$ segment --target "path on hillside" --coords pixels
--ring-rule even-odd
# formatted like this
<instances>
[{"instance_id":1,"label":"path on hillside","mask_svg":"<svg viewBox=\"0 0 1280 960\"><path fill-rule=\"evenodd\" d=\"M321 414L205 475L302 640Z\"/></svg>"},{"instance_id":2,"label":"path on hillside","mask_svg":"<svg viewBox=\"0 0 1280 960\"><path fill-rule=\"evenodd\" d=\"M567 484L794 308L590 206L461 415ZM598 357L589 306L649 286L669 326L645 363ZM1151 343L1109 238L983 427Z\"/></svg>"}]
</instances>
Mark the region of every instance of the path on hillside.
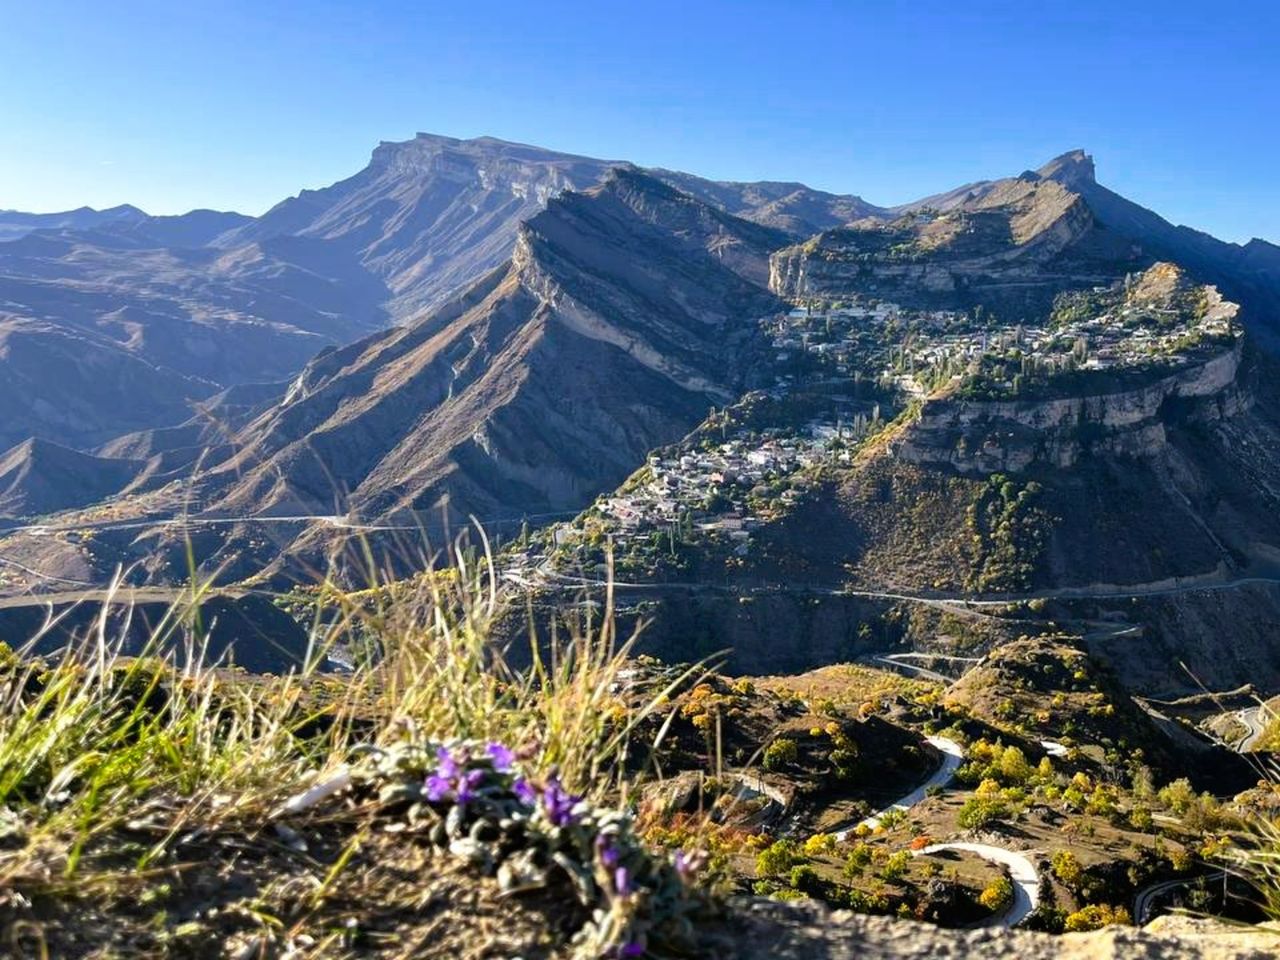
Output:
<instances>
[{"instance_id":1,"label":"path on hillside","mask_svg":"<svg viewBox=\"0 0 1280 960\"><path fill-rule=\"evenodd\" d=\"M942 762L930 777L916 788L893 803L849 827L833 832L837 841L843 842L861 825L872 829L877 826L884 815L894 810L907 811L925 799L934 788L941 788L949 784L963 760L964 752L963 747L955 741L942 737L931 736L926 738L926 742L942 753Z\"/></svg>"},{"instance_id":2,"label":"path on hillside","mask_svg":"<svg viewBox=\"0 0 1280 960\"><path fill-rule=\"evenodd\" d=\"M1132 917L1135 923L1140 926L1146 924L1151 918L1155 898L1173 889L1194 884L1201 881L1210 882L1226 878L1225 871L1217 871L1212 873L1194 877L1171 880L1152 884L1140 890L1135 896Z\"/></svg>"},{"instance_id":3,"label":"path on hillside","mask_svg":"<svg viewBox=\"0 0 1280 960\"><path fill-rule=\"evenodd\" d=\"M745 585L697 581L609 582L601 579L563 574L544 562L528 578L515 571L501 571L503 580L524 588L557 591L611 588L616 591L647 591L680 590L748 595L792 594L856 598L916 603L964 616L991 617L987 611L1036 600L1057 599L1118 599L1177 595L1191 592L1228 590L1255 584L1280 585L1280 576L1253 575L1221 580L1214 573L1185 578L1170 585L1167 581L1119 586L1062 587L1028 593L981 597L961 594L914 593L897 589L877 589L802 583ZM278 524L320 524L354 532L421 531L419 525L365 524L334 515L302 515L274 517L239 516L90 522L67 527L44 524L32 524L0 530L0 537L21 533L40 537L70 530L125 530L162 527L181 529L189 527L231 525L243 523ZM51 582L90 587L94 584L40 571L14 559L0 555L0 563ZM1137 627L1123 626L1110 635L1117 636L1137 632ZM37 595L33 595L31 603L45 602Z\"/></svg>"},{"instance_id":4,"label":"path on hillside","mask_svg":"<svg viewBox=\"0 0 1280 960\"><path fill-rule=\"evenodd\" d=\"M1263 712L1265 708L1261 705L1242 709L1236 712L1235 716L1249 731L1235 746L1236 751L1240 753L1249 752L1266 731L1268 724L1269 717L1264 717Z\"/></svg>"},{"instance_id":5,"label":"path on hillside","mask_svg":"<svg viewBox=\"0 0 1280 960\"><path fill-rule=\"evenodd\" d=\"M1035 910L1039 902L1040 878L1035 865L1025 854L989 844L966 842L932 844L917 852L917 856L953 850L969 852L1007 868L1014 890L1014 900L1007 910L976 925L981 928L996 927L1009 928L1017 925Z\"/></svg>"},{"instance_id":6,"label":"path on hillside","mask_svg":"<svg viewBox=\"0 0 1280 960\"><path fill-rule=\"evenodd\" d=\"M173 604L192 599L192 590L188 587L134 586L121 586L114 588L69 590L40 594L27 594L10 597L0 597L0 609L11 609L33 606L57 606L84 603L108 603L125 606L141 604ZM200 591L200 600L206 600L218 597L236 598L255 593L263 595L276 596L276 592L241 588L230 587L226 588L208 588Z\"/></svg>"},{"instance_id":7,"label":"path on hillside","mask_svg":"<svg viewBox=\"0 0 1280 960\"><path fill-rule=\"evenodd\" d=\"M556 590L611 587L615 590L679 590L728 593L742 595L763 595L771 593L790 593L914 602L941 607L979 611L985 608L998 608L1037 600L1060 599L1122 599L1178 595L1193 592L1229 590L1256 584L1280 585L1280 576L1255 575L1238 577L1228 580L1212 579L1213 575L1183 578L1181 582L1170 584L1164 581L1142 584L1053 588L1029 593L982 597L928 593L912 593L888 589L872 589L799 583L751 585L691 581L609 582L601 579L569 575L555 571L546 571L550 580L538 583L516 576L508 578L521 585ZM1135 632L1133 625L1117 625L1116 636Z\"/></svg>"}]
</instances>

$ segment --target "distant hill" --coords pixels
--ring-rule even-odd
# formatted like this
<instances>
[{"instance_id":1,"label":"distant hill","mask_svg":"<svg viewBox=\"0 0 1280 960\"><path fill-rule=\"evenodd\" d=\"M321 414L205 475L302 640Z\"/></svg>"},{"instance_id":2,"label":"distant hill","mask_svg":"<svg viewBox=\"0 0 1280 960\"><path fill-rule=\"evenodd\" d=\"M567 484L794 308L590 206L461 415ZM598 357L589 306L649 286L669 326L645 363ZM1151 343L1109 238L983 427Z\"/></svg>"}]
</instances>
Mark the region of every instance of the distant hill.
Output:
<instances>
[{"instance_id":1,"label":"distant hill","mask_svg":"<svg viewBox=\"0 0 1280 960\"><path fill-rule=\"evenodd\" d=\"M148 219L148 214L137 208L128 204L101 210L85 207L57 213L35 214L11 210L0 210L0 242L14 240L37 230L89 230L136 225Z\"/></svg>"},{"instance_id":2,"label":"distant hill","mask_svg":"<svg viewBox=\"0 0 1280 960\"><path fill-rule=\"evenodd\" d=\"M889 212L856 196L836 195L812 189L800 183L776 182L755 182L747 183L712 181L681 172L658 169L651 171L653 175L703 201L742 218L781 230L798 237L807 236L871 216L884 216Z\"/></svg>"},{"instance_id":3,"label":"distant hill","mask_svg":"<svg viewBox=\"0 0 1280 960\"><path fill-rule=\"evenodd\" d=\"M40 440L28 440L0 456L0 516L31 516L58 509L89 504L122 490L136 475L143 464L135 461L96 457Z\"/></svg>"}]
</instances>

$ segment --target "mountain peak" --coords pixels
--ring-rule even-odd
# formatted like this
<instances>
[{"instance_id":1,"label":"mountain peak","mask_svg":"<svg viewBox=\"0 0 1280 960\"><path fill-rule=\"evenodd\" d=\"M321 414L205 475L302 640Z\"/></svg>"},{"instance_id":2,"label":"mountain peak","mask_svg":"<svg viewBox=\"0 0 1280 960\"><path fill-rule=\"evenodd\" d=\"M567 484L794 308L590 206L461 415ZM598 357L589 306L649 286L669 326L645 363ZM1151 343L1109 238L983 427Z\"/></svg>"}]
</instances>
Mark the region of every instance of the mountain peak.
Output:
<instances>
[{"instance_id":1,"label":"mountain peak","mask_svg":"<svg viewBox=\"0 0 1280 960\"><path fill-rule=\"evenodd\" d=\"M1082 149L1075 149L1053 159L1040 168L1038 172L1042 178L1053 180L1069 188L1096 183L1093 157Z\"/></svg>"}]
</instances>

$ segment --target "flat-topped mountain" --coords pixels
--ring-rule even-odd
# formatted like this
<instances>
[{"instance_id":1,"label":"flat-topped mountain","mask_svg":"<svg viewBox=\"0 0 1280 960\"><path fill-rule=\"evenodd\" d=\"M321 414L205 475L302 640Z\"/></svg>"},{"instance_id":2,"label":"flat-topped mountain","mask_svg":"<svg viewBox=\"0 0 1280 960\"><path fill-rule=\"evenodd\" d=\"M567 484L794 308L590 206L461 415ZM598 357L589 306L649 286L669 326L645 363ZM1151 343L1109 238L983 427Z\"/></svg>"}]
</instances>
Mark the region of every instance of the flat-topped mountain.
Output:
<instances>
[{"instance_id":1,"label":"flat-topped mountain","mask_svg":"<svg viewBox=\"0 0 1280 960\"><path fill-rule=\"evenodd\" d=\"M585 189L598 182L613 163L489 138L465 140L420 133L414 139L400 143L384 142L375 149L368 166L352 177L320 190L307 190L278 204L259 218L217 239L217 246L228 247L278 236L302 236L327 241L345 252L383 280L392 294L391 313L404 318L416 309L433 306L508 258L519 224L539 212L549 199L566 190Z\"/></svg>"}]
</instances>

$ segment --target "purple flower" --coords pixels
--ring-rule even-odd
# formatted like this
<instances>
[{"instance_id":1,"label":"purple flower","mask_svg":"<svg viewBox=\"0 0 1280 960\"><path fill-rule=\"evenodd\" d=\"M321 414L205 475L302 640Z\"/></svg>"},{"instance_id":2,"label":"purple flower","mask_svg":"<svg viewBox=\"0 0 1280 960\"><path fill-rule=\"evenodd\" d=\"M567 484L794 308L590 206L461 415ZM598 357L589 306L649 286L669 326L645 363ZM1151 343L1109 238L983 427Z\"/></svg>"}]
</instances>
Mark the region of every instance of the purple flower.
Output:
<instances>
[{"instance_id":1,"label":"purple flower","mask_svg":"<svg viewBox=\"0 0 1280 960\"><path fill-rule=\"evenodd\" d=\"M449 750L443 746L437 749L437 776L452 780L457 778L461 772L462 766Z\"/></svg>"},{"instance_id":2,"label":"purple flower","mask_svg":"<svg viewBox=\"0 0 1280 960\"><path fill-rule=\"evenodd\" d=\"M427 798L430 802L437 803L446 799L452 791L452 785L451 781L437 774L428 777L425 783Z\"/></svg>"},{"instance_id":3,"label":"purple flower","mask_svg":"<svg viewBox=\"0 0 1280 960\"><path fill-rule=\"evenodd\" d=\"M427 778L424 785L429 802L441 802L451 800L459 804L464 804L475 798L477 789L485 778L485 770L465 768L469 758L456 756L442 746L437 751L438 764L435 773Z\"/></svg>"},{"instance_id":4,"label":"purple flower","mask_svg":"<svg viewBox=\"0 0 1280 960\"><path fill-rule=\"evenodd\" d=\"M548 819L554 826L562 827L572 824L576 819L573 808L580 802L581 798L565 791L557 777L553 776L548 779L543 792L543 806Z\"/></svg>"},{"instance_id":5,"label":"purple flower","mask_svg":"<svg viewBox=\"0 0 1280 960\"><path fill-rule=\"evenodd\" d=\"M620 866L615 870L614 877L614 889L618 896L625 897L629 896L632 889L630 871L624 866Z\"/></svg>"},{"instance_id":6,"label":"purple flower","mask_svg":"<svg viewBox=\"0 0 1280 960\"><path fill-rule=\"evenodd\" d=\"M636 958L641 957L645 954L646 950L643 944L637 941L631 941L618 947L616 951L616 956L620 958Z\"/></svg>"},{"instance_id":7,"label":"purple flower","mask_svg":"<svg viewBox=\"0 0 1280 960\"><path fill-rule=\"evenodd\" d=\"M505 773L510 771L515 761L515 755L513 751L501 743L492 742L487 745L487 753L491 760L494 770Z\"/></svg>"},{"instance_id":8,"label":"purple flower","mask_svg":"<svg viewBox=\"0 0 1280 960\"><path fill-rule=\"evenodd\" d=\"M465 804L474 798L476 789L483 780L485 773L481 770L471 770L464 774L458 779L456 789L456 801L460 804Z\"/></svg>"},{"instance_id":9,"label":"purple flower","mask_svg":"<svg viewBox=\"0 0 1280 960\"><path fill-rule=\"evenodd\" d=\"M704 853L697 851L689 853L679 849L674 856L674 867L678 875L687 880L703 868L706 858Z\"/></svg>"},{"instance_id":10,"label":"purple flower","mask_svg":"<svg viewBox=\"0 0 1280 960\"><path fill-rule=\"evenodd\" d=\"M605 834L601 834L597 837L596 846L598 855L603 866L609 869L616 867L619 861L619 853L610 836Z\"/></svg>"},{"instance_id":11,"label":"purple flower","mask_svg":"<svg viewBox=\"0 0 1280 960\"><path fill-rule=\"evenodd\" d=\"M517 798L524 804L531 807L537 803L537 791L529 781L523 778L518 778L513 782L512 789Z\"/></svg>"}]
</instances>

